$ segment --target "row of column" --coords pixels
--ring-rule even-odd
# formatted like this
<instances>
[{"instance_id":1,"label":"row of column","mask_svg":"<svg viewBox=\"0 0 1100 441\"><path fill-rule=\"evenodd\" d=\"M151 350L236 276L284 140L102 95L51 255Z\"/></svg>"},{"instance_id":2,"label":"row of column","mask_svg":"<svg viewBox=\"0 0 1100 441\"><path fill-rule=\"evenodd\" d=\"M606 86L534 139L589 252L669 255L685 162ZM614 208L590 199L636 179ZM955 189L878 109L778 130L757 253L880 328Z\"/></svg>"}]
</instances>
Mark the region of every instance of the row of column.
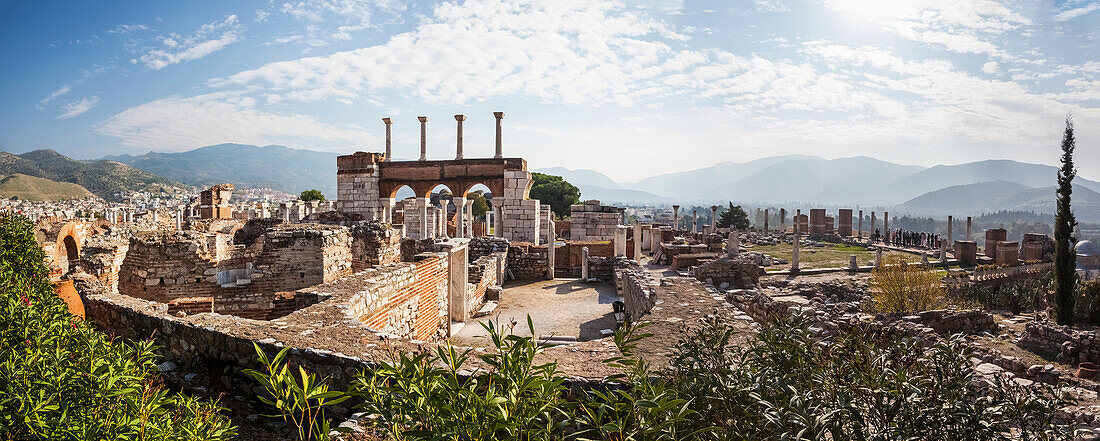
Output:
<instances>
[{"instance_id":1,"label":"row of column","mask_svg":"<svg viewBox=\"0 0 1100 441\"><path fill-rule=\"evenodd\" d=\"M502 120L504 116L504 112L493 112L496 121L495 142L495 159L502 159ZM381 119L385 126L385 162L392 161L392 128L393 118L386 117ZM453 115L457 123L456 160L460 160L464 159L463 148L463 123L467 118L463 115ZM428 116L417 116L420 123L420 154L419 161L426 161L426 124L428 120Z\"/></svg>"},{"instance_id":2,"label":"row of column","mask_svg":"<svg viewBox=\"0 0 1100 441\"><path fill-rule=\"evenodd\" d=\"M472 208L474 200L461 197L455 197L456 217L456 238L474 238ZM428 208L431 204L430 198L414 198L416 207L405 207L405 213L415 210L418 215L418 231L417 238L421 239L430 238L428 224ZM486 213L486 225L487 233L491 230L494 237L501 237L503 232L502 223L503 218L501 206L494 204L491 210ZM441 235L447 235L447 227L450 217L447 209L451 201L441 199L441 214L438 219L439 223L434 229L438 229ZM382 208L381 221L389 224L393 224L393 214L397 202L392 198L387 198ZM404 222L408 222L410 216L406 216Z\"/></svg>"}]
</instances>

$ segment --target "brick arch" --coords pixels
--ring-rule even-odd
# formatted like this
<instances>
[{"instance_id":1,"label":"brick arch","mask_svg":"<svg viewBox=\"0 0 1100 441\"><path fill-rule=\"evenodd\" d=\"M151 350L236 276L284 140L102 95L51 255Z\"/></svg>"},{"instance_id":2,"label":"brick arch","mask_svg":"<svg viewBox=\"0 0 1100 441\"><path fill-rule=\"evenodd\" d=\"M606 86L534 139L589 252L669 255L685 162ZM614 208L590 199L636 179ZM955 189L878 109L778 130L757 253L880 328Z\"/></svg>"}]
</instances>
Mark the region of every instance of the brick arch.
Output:
<instances>
[{"instance_id":1,"label":"brick arch","mask_svg":"<svg viewBox=\"0 0 1100 441\"><path fill-rule=\"evenodd\" d=\"M380 197L394 199L400 189L407 186L414 192L414 197L425 197L422 195L429 194L429 193L421 188L423 187L419 185L413 185L413 183L384 183L379 185L379 193Z\"/></svg>"},{"instance_id":2,"label":"brick arch","mask_svg":"<svg viewBox=\"0 0 1100 441\"><path fill-rule=\"evenodd\" d=\"M470 181L464 182L465 186L461 193L463 197L467 196L474 186L483 185L488 188L494 199L503 198L504 179L489 179L487 180L482 180Z\"/></svg>"},{"instance_id":3,"label":"brick arch","mask_svg":"<svg viewBox=\"0 0 1100 441\"><path fill-rule=\"evenodd\" d=\"M83 222L75 221L64 224L58 232L55 240L58 265L61 267L63 273L71 269L74 263L79 263L83 245L85 242L86 226ZM63 261L65 265L61 265Z\"/></svg>"}]
</instances>

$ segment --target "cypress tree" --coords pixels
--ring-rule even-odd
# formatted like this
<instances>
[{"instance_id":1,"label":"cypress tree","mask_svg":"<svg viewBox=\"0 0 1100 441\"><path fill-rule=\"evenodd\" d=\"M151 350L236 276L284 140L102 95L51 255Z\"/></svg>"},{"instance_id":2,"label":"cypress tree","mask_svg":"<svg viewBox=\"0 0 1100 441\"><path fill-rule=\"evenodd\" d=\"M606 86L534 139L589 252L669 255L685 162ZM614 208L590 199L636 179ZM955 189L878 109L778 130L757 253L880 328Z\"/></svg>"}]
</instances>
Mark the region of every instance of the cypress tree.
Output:
<instances>
[{"instance_id":1,"label":"cypress tree","mask_svg":"<svg viewBox=\"0 0 1100 441\"><path fill-rule=\"evenodd\" d=\"M1072 234L1077 223L1071 209L1072 180L1077 173L1073 163L1073 154L1075 147L1075 139L1072 118L1067 115L1066 126L1061 147L1062 151L1061 164L1058 174L1057 209L1054 234L1055 248L1055 287L1056 318L1058 323L1064 325L1072 325L1075 318L1074 292L1076 287L1076 257L1072 248Z\"/></svg>"}]
</instances>

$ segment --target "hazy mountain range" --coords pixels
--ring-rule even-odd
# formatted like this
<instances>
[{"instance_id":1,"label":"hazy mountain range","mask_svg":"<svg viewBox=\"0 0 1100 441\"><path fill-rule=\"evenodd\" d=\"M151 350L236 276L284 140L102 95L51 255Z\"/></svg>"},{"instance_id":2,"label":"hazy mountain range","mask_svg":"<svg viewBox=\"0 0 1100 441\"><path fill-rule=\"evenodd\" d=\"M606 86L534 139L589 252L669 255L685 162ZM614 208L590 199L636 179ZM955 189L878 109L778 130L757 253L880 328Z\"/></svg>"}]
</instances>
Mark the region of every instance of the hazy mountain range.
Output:
<instances>
[{"instance_id":1,"label":"hazy mountain range","mask_svg":"<svg viewBox=\"0 0 1100 441\"><path fill-rule=\"evenodd\" d=\"M595 170L573 170L561 167L537 168L532 171L561 176L581 189L583 199L597 199L607 203L702 204L729 201L750 205L762 203L828 207L865 207L890 208L894 213L930 215L953 214L961 216L1003 210L1022 210L1053 214L1057 167L1006 160L992 160L928 167L897 164L868 157L826 159L802 154L764 158L746 162L724 162L695 170L651 176L636 182L618 182ZM335 197L335 153L271 146L221 144L179 153L109 156L97 161L74 161L48 149L17 155L0 152L0 175L19 173L58 181L78 183L99 196L132 185L139 188L153 184L169 185L176 181L200 187L225 182L247 187L265 187L290 193L315 188ZM1100 220L1100 183L1078 176L1075 180L1074 206L1079 218Z\"/></svg>"}]
</instances>

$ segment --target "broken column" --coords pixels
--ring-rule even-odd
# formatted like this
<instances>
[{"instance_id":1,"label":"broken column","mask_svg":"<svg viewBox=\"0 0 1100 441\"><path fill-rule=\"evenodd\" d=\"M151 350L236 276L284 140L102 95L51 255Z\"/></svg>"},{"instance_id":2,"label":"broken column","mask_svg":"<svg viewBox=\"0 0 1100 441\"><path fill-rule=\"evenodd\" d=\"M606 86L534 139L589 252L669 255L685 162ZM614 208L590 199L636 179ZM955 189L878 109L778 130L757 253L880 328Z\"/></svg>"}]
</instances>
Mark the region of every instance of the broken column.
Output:
<instances>
[{"instance_id":1,"label":"broken column","mask_svg":"<svg viewBox=\"0 0 1100 441\"><path fill-rule=\"evenodd\" d=\"M384 161L388 162L392 160L392 145L391 130L392 118L381 118L385 125L385 156Z\"/></svg>"},{"instance_id":2,"label":"broken column","mask_svg":"<svg viewBox=\"0 0 1100 441\"><path fill-rule=\"evenodd\" d=\"M495 203L493 204L494 216L493 235L496 237L503 237L503 209L497 204Z\"/></svg>"},{"instance_id":3,"label":"broken column","mask_svg":"<svg viewBox=\"0 0 1100 441\"><path fill-rule=\"evenodd\" d=\"M421 198L419 209L420 219L420 229L419 231L420 235L419 239L426 239L430 237L428 233L428 228L427 209L430 202L430 198L426 197Z\"/></svg>"},{"instance_id":4,"label":"broken column","mask_svg":"<svg viewBox=\"0 0 1100 441\"><path fill-rule=\"evenodd\" d=\"M617 257L626 255L626 228L619 226L615 228L614 239L614 256Z\"/></svg>"},{"instance_id":5,"label":"broken column","mask_svg":"<svg viewBox=\"0 0 1100 441\"><path fill-rule=\"evenodd\" d=\"M780 211L780 231L781 233L785 233L785 227L786 213L787 213L785 208L781 208Z\"/></svg>"},{"instance_id":6,"label":"broken column","mask_svg":"<svg viewBox=\"0 0 1100 441\"><path fill-rule=\"evenodd\" d=\"M502 119L505 113L501 112L493 112L496 119L495 154L494 158L499 159L503 158L502 153Z\"/></svg>"},{"instance_id":7,"label":"broken column","mask_svg":"<svg viewBox=\"0 0 1100 441\"><path fill-rule=\"evenodd\" d=\"M474 237L473 230L474 217L473 212L473 207L474 199L468 198L466 201L466 206L465 213L467 217L466 228L466 232L464 237L472 238Z\"/></svg>"},{"instance_id":8,"label":"broken column","mask_svg":"<svg viewBox=\"0 0 1100 441\"><path fill-rule=\"evenodd\" d=\"M421 124L420 149L420 156L419 161L426 161L426 123L429 117L423 116L418 116L418 120L419 120Z\"/></svg>"},{"instance_id":9,"label":"broken column","mask_svg":"<svg viewBox=\"0 0 1100 441\"><path fill-rule=\"evenodd\" d=\"M641 224L635 221L633 231L634 236L633 241L633 255L634 259L640 263L642 262L641 256L642 240L641 242L642 231Z\"/></svg>"},{"instance_id":10,"label":"broken column","mask_svg":"<svg viewBox=\"0 0 1100 441\"><path fill-rule=\"evenodd\" d=\"M766 234L769 230L769 209L764 209L764 231Z\"/></svg>"},{"instance_id":11,"label":"broken column","mask_svg":"<svg viewBox=\"0 0 1100 441\"><path fill-rule=\"evenodd\" d=\"M888 230L889 232L889 216L888 212L884 211L883 221L884 227L883 226L884 235Z\"/></svg>"},{"instance_id":12,"label":"broken column","mask_svg":"<svg viewBox=\"0 0 1100 441\"><path fill-rule=\"evenodd\" d=\"M710 233L717 233L717 224L718 218L717 211L719 207L716 205L712 205L711 208L712 212Z\"/></svg>"},{"instance_id":13,"label":"broken column","mask_svg":"<svg viewBox=\"0 0 1100 441\"><path fill-rule=\"evenodd\" d=\"M947 233L946 237L943 242L950 245L953 240L953 216L949 215L948 218L947 229Z\"/></svg>"},{"instance_id":14,"label":"broken column","mask_svg":"<svg viewBox=\"0 0 1100 441\"><path fill-rule=\"evenodd\" d=\"M588 262L589 256L589 251L588 247L582 247L581 254L581 280L585 281L589 279L589 266Z\"/></svg>"},{"instance_id":15,"label":"broken column","mask_svg":"<svg viewBox=\"0 0 1100 441\"><path fill-rule=\"evenodd\" d=\"M463 160L463 121L467 118L463 115L453 115L457 123L457 133L456 156L456 160Z\"/></svg>"},{"instance_id":16,"label":"broken column","mask_svg":"<svg viewBox=\"0 0 1100 441\"><path fill-rule=\"evenodd\" d=\"M881 251L883 250L882 246L878 246L877 248L876 246L876 253L875 266L877 267L882 265L883 264L882 257L883 252Z\"/></svg>"},{"instance_id":17,"label":"broken column","mask_svg":"<svg viewBox=\"0 0 1100 441\"><path fill-rule=\"evenodd\" d=\"M727 253L730 258L736 257L739 252L739 231L733 229L729 234L727 245Z\"/></svg>"},{"instance_id":18,"label":"broken column","mask_svg":"<svg viewBox=\"0 0 1100 441\"><path fill-rule=\"evenodd\" d=\"M971 241L972 239L972 217L968 215L967 219L966 230L966 241Z\"/></svg>"},{"instance_id":19,"label":"broken column","mask_svg":"<svg viewBox=\"0 0 1100 441\"><path fill-rule=\"evenodd\" d=\"M850 255L849 262L849 267L850 271L854 272L858 271L859 267L858 262L858 256L856 255Z\"/></svg>"},{"instance_id":20,"label":"broken column","mask_svg":"<svg viewBox=\"0 0 1100 441\"><path fill-rule=\"evenodd\" d=\"M800 233L796 232L794 236L792 252L792 257L790 273L793 274L797 274L799 271L800 237Z\"/></svg>"},{"instance_id":21,"label":"broken column","mask_svg":"<svg viewBox=\"0 0 1100 441\"><path fill-rule=\"evenodd\" d=\"M955 257L961 267L973 267L977 265L977 244L973 241L957 241L954 243Z\"/></svg>"},{"instance_id":22,"label":"broken column","mask_svg":"<svg viewBox=\"0 0 1100 441\"><path fill-rule=\"evenodd\" d=\"M673 230L674 231L678 230L678 212L681 206L677 205L673 205L674 214L673 217L673 222L672 226Z\"/></svg>"},{"instance_id":23,"label":"broken column","mask_svg":"<svg viewBox=\"0 0 1100 441\"><path fill-rule=\"evenodd\" d=\"M876 217L876 215L874 211L871 212L870 222L869 235L873 236L875 231Z\"/></svg>"},{"instance_id":24,"label":"broken column","mask_svg":"<svg viewBox=\"0 0 1100 441\"><path fill-rule=\"evenodd\" d=\"M863 221L863 211L859 209L858 214L858 223L857 238L861 240L862 239Z\"/></svg>"},{"instance_id":25,"label":"broken column","mask_svg":"<svg viewBox=\"0 0 1100 441\"><path fill-rule=\"evenodd\" d=\"M698 232L698 218L697 211L693 209L692 212L692 230L691 230L693 234L697 234Z\"/></svg>"},{"instance_id":26,"label":"broken column","mask_svg":"<svg viewBox=\"0 0 1100 441\"><path fill-rule=\"evenodd\" d=\"M842 237L848 237L852 236L852 209L839 209L837 217L837 234Z\"/></svg>"}]
</instances>

